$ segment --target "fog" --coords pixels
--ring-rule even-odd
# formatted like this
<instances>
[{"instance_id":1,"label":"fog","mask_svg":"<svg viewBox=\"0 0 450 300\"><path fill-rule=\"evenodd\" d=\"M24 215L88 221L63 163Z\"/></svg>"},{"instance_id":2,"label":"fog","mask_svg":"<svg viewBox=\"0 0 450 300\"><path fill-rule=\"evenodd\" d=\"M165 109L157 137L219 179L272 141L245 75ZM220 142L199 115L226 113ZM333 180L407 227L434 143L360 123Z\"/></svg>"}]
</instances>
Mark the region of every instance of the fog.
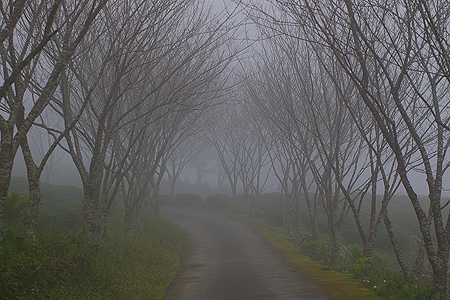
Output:
<instances>
[{"instance_id":1,"label":"fog","mask_svg":"<svg viewBox=\"0 0 450 300\"><path fill-rule=\"evenodd\" d=\"M332 263L339 266L341 258L340 234L346 221L353 220L365 255L370 258L378 229L384 225L393 249L397 250L389 213L395 195L404 195L421 236L437 287L447 286L446 276L450 250L447 199L450 194L450 141L450 68L448 28L449 16L424 1L385 3L341 1L144 1L102 1L86 0L86 4L25 2L24 7L14 7L19 1L0 4L10 19L1 21L0 41L4 51L0 51L2 85L0 89L0 229L12 176L27 176L32 215L38 216L41 198L40 182L81 187L83 192L83 232L91 243L96 243L106 235L108 213L117 199L123 202L125 231L141 225L145 216L158 214L161 198L174 200L177 193L200 194L203 198L220 193L242 202L248 211L259 211L266 195L272 193L289 234L294 237L302 233L300 218L309 220L312 241L320 239L319 229L325 228ZM396 258L405 277L410 278L406 265L397 252ZM437 292L444 296L446 287ZM437 261L444 261L445 271Z\"/></svg>"}]
</instances>

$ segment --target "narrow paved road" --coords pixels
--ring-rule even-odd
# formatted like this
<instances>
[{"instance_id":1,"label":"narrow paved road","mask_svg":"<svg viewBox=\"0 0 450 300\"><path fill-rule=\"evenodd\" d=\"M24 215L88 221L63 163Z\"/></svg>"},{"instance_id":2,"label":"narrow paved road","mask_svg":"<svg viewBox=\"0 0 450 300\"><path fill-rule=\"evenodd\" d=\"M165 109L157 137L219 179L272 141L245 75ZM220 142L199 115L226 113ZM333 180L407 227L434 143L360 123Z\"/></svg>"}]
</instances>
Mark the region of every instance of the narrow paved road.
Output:
<instances>
[{"instance_id":1,"label":"narrow paved road","mask_svg":"<svg viewBox=\"0 0 450 300\"><path fill-rule=\"evenodd\" d=\"M174 221L189 234L193 248L181 272L178 276L175 283L169 290L166 299L194 300L281 299L300 299L304 300L321 299L331 299L322 292L320 286L316 283L296 272L287 264L276 250L272 249L259 233L244 222L224 213L193 207L166 206L161 208L161 212Z\"/></svg>"}]
</instances>

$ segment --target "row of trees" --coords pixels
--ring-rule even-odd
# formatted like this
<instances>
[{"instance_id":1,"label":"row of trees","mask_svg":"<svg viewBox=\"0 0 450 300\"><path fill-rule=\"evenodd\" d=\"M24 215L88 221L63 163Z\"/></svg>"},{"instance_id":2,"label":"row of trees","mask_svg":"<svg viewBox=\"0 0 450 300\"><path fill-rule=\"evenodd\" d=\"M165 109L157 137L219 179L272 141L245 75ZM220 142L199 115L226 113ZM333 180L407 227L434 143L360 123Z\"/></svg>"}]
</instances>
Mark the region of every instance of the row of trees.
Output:
<instances>
[{"instance_id":1,"label":"row of trees","mask_svg":"<svg viewBox=\"0 0 450 300\"><path fill-rule=\"evenodd\" d=\"M0 53L1 61L1 70L3 81L0 94L0 106L1 112L0 125L1 135L0 170L0 246L2 238L5 204L14 161L17 151L21 148L27 165L30 182L30 197L33 201L34 211L37 211L39 195L36 181L42 171L42 167L48 157L44 159L40 167L34 163L27 138L30 131L48 106L53 93L57 87L59 78L100 13L106 5L106 1L81 1L77 3L67 3L63 1L10 1L1 3L1 31L0 35L1 49ZM47 51L52 43L59 42L52 52Z\"/></svg>"},{"instance_id":2,"label":"row of trees","mask_svg":"<svg viewBox=\"0 0 450 300\"><path fill-rule=\"evenodd\" d=\"M167 163L174 155L175 151L199 129L196 125L204 113L226 89L229 75L228 66L239 52L232 39L237 28L231 20L237 11L227 11L214 15L205 4L197 0L187 1L94 1L69 2L61 1L11 1L1 4L2 21L1 26L1 61L3 80L1 105L0 200L0 221L3 225L5 202L16 152L21 148L26 165L34 218L38 214L40 202L39 180L46 164L54 150L59 147L70 154L80 175L84 191L83 214L83 232L92 244L105 236L107 214L114 198L121 192L125 203L125 222L127 231L140 223L145 206L155 213L158 209L156 199L161 181L167 169ZM52 141L42 157L37 157L31 149L28 138L33 131L52 136Z\"/></svg>"},{"instance_id":3,"label":"row of trees","mask_svg":"<svg viewBox=\"0 0 450 300\"><path fill-rule=\"evenodd\" d=\"M93 244L104 237L108 210L119 192L125 202L125 224L127 231L139 224L145 207L157 213L157 197L162 179L167 175L173 189L184 166L208 147L215 150L219 161L218 184L227 178L234 197L241 186L249 207L258 208L259 198L271 172L279 181L284 201L283 216L292 236L299 232L301 206L306 204L313 239L318 239L318 212L321 208L326 214L332 262L340 264L339 232L345 217L352 214L364 247L364 255L370 258L378 230L384 224L405 277L418 276L426 256L431 267L437 293L444 297L447 291L450 221L442 211L449 205L442 198L444 175L450 165L446 154L450 144L448 98L450 64L448 38L448 3L441 1L406 0L402 1L272 1L244 5L249 17L256 25L261 38L254 46L249 59L232 62L242 48L237 40L239 26L230 22L237 10L215 15L199 1L156 0L126 1L87 0L75 1L19 1L1 3L0 50L2 77L0 108L1 147L0 152L0 227L3 222L6 197L15 157L20 147L26 164L34 217L38 214L40 201L39 180L46 164L55 148L60 147L70 154L80 175L84 191L83 232ZM423 240L412 273L403 260L388 214L389 200L400 187L406 192L415 211ZM34 156L28 140L31 131L42 131L53 138L42 159ZM418 202L417 186L428 186L428 203ZM368 223L361 218L366 205L370 211ZM419 171L426 182L416 182L411 179ZM200 175L208 164L198 166Z\"/></svg>"},{"instance_id":4,"label":"row of trees","mask_svg":"<svg viewBox=\"0 0 450 300\"><path fill-rule=\"evenodd\" d=\"M450 245L450 221L447 216L448 204L442 197L444 175L450 165L447 153L450 145L449 118L449 34L449 4L443 1L269 1L265 4L247 4L249 15L258 27L262 41L255 50L254 58L245 68L244 86L246 99L250 102L257 136L264 142L271 158L272 167L281 185L288 209L284 213L288 224L299 219L300 205L306 203L311 225L313 238L317 238L317 211L319 207L326 213L331 259L336 264L340 263L339 230L347 213L352 215L362 242L365 256L370 257L377 232L384 222L401 269L407 278L420 275L425 255L431 267L436 291L443 298L447 292L447 276ZM409 269L402 258L388 214L388 204L392 196L400 187L406 193L416 214L422 240L413 269ZM425 183L428 189L428 203L419 202L417 191ZM362 209L367 201L370 212L368 222L362 221ZM293 235L298 224L290 224L290 230ZM416 181L417 173L422 174L423 181Z\"/></svg>"},{"instance_id":5,"label":"row of trees","mask_svg":"<svg viewBox=\"0 0 450 300\"><path fill-rule=\"evenodd\" d=\"M377 233L382 223L386 228L401 270L406 278L419 277L426 257L432 270L436 293L444 298L447 293L447 277L450 246L450 220L448 216L448 201L443 200L444 176L450 165L447 153L450 145L449 82L449 4L444 1L306 1L281 1L247 4L247 12L258 28L261 41L255 45L250 60L240 62L244 70L235 76L238 83L230 101L215 112L206 140L216 151L235 197L239 185L246 195L250 193L259 194L267 176L263 167L270 163L271 170L279 182L285 203L283 215L292 236L299 230L302 205L306 204L313 238L318 239L318 209L324 210L327 221L331 259L336 264L340 263L339 230L348 214L352 215L363 245L363 255L371 257ZM415 212L422 237L422 241L412 268L405 263L388 214L389 202L399 188L406 193ZM428 202L419 201L418 190L426 184L428 192ZM370 217L365 222L363 209L368 207ZM257 201L247 205L257 207Z\"/></svg>"}]
</instances>

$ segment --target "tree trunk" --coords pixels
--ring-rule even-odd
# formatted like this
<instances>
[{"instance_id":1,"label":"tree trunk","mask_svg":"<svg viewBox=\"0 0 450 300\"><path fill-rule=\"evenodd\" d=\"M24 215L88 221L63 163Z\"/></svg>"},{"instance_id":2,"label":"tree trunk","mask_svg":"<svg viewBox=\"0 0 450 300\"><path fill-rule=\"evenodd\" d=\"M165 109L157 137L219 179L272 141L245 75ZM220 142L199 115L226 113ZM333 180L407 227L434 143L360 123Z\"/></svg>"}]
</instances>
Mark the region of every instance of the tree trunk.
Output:
<instances>
[{"instance_id":1,"label":"tree trunk","mask_svg":"<svg viewBox=\"0 0 450 300\"><path fill-rule=\"evenodd\" d=\"M32 211L31 213L32 217L31 221L33 225L36 225L37 218L39 213L41 196L40 198L40 183L39 185L40 177L40 173L37 166L34 162L28 142L28 138L24 138L21 142L21 146L23 155L26 165L27 171L27 175L29 187L29 199L32 204Z\"/></svg>"},{"instance_id":2,"label":"tree trunk","mask_svg":"<svg viewBox=\"0 0 450 300\"><path fill-rule=\"evenodd\" d=\"M158 214L159 212L159 204L158 200L159 192L159 186L157 183L154 187L153 185L152 194L152 195L150 198L150 204L149 206L151 215L152 214Z\"/></svg>"},{"instance_id":3,"label":"tree trunk","mask_svg":"<svg viewBox=\"0 0 450 300\"><path fill-rule=\"evenodd\" d=\"M330 260L331 264L336 266L340 265L341 258L340 255L339 233L339 232L337 228L336 228L335 224L329 224L329 240Z\"/></svg>"},{"instance_id":4,"label":"tree trunk","mask_svg":"<svg viewBox=\"0 0 450 300\"><path fill-rule=\"evenodd\" d=\"M371 257L374 245L374 241L379 227L380 219L379 215L377 219L377 207L376 203L377 197L377 182L379 170L379 163L377 159L374 167L374 158L371 151L370 153L371 169L372 176L371 177L371 200L370 217L368 233L365 240L363 248L363 257ZM379 134L377 131L377 135ZM378 142L378 135L377 140Z\"/></svg>"},{"instance_id":5,"label":"tree trunk","mask_svg":"<svg viewBox=\"0 0 450 300\"><path fill-rule=\"evenodd\" d=\"M1 164L0 173L0 249L3 244L3 234L5 214L5 210L6 200L8 192L11 179L12 170L13 162L9 159L9 155L2 153L7 151L1 151L0 156L0 166ZM3 150L6 148L1 148Z\"/></svg>"},{"instance_id":6,"label":"tree trunk","mask_svg":"<svg viewBox=\"0 0 450 300\"><path fill-rule=\"evenodd\" d=\"M406 279L410 279L410 275L407 267L405 263L401 252L395 237L394 231L392 227L392 225L389 218L388 219L388 214L387 209L386 209L383 216L384 223L387 230L388 234L389 237L394 250L394 253L401 269Z\"/></svg>"},{"instance_id":7,"label":"tree trunk","mask_svg":"<svg viewBox=\"0 0 450 300\"><path fill-rule=\"evenodd\" d=\"M440 261L436 261L436 266L433 270L433 275L434 289L439 297L439 299L446 299L447 285L447 260L445 259L440 258Z\"/></svg>"},{"instance_id":8,"label":"tree trunk","mask_svg":"<svg viewBox=\"0 0 450 300\"><path fill-rule=\"evenodd\" d=\"M231 188L232 192L232 198L236 198L237 196L237 188L236 184L230 181Z\"/></svg>"},{"instance_id":9,"label":"tree trunk","mask_svg":"<svg viewBox=\"0 0 450 300\"><path fill-rule=\"evenodd\" d=\"M106 242L107 238L107 224L108 208L104 206L102 206L102 207L99 211L99 230L98 237L99 241L103 241Z\"/></svg>"},{"instance_id":10,"label":"tree trunk","mask_svg":"<svg viewBox=\"0 0 450 300\"><path fill-rule=\"evenodd\" d=\"M13 165L14 159L18 148L12 146L12 138L13 134L14 124L8 122L5 126L1 128L1 136L0 159L0 249L3 244L3 232L5 215L5 210L6 200L10 184Z\"/></svg>"},{"instance_id":11,"label":"tree trunk","mask_svg":"<svg viewBox=\"0 0 450 300\"><path fill-rule=\"evenodd\" d=\"M297 194L295 199L296 199L294 204L295 206L295 210L296 228L297 233L298 235L301 231L302 224L301 223L301 201L299 196Z\"/></svg>"},{"instance_id":12,"label":"tree trunk","mask_svg":"<svg viewBox=\"0 0 450 300\"><path fill-rule=\"evenodd\" d=\"M128 209L126 210L125 211L125 220L124 229L126 234L128 234L131 230L131 224L133 213L133 211L129 209Z\"/></svg>"},{"instance_id":13,"label":"tree trunk","mask_svg":"<svg viewBox=\"0 0 450 300\"><path fill-rule=\"evenodd\" d=\"M175 187L176 183L174 179L170 182L170 198L173 199L174 199L175 195Z\"/></svg>"},{"instance_id":14,"label":"tree trunk","mask_svg":"<svg viewBox=\"0 0 450 300\"><path fill-rule=\"evenodd\" d=\"M142 228L144 222L145 212L144 201L143 199L139 199L135 210L134 219L133 230L137 230L141 228Z\"/></svg>"},{"instance_id":15,"label":"tree trunk","mask_svg":"<svg viewBox=\"0 0 450 300\"><path fill-rule=\"evenodd\" d=\"M331 187L331 180L328 179L325 185L326 185L325 197L324 201L325 201L324 207L326 212L327 217L327 221L329 241L329 257L331 264L336 266L340 265L340 255L339 232L339 228L337 215L338 211L338 201L337 194L333 195L333 191ZM327 178L332 178L329 174Z\"/></svg>"},{"instance_id":16,"label":"tree trunk","mask_svg":"<svg viewBox=\"0 0 450 300\"><path fill-rule=\"evenodd\" d=\"M414 266L412 271L412 275L416 280L419 279L419 278L422 273L423 264L425 259L425 245L423 240L423 238L419 247L418 253L415 260Z\"/></svg>"},{"instance_id":17,"label":"tree trunk","mask_svg":"<svg viewBox=\"0 0 450 300\"><path fill-rule=\"evenodd\" d=\"M308 190L306 186L306 183L304 183L304 187L303 187L305 199L306 201L308 212L310 222L312 239L313 240L315 241L319 239L318 227L316 210L315 207L315 203L311 203L311 200L309 196Z\"/></svg>"},{"instance_id":18,"label":"tree trunk","mask_svg":"<svg viewBox=\"0 0 450 300\"><path fill-rule=\"evenodd\" d=\"M84 188L83 214L83 232L84 236L88 239L89 243L94 244L98 241L98 231L97 214L98 216L97 210L96 199L92 197L91 192Z\"/></svg>"}]
</instances>

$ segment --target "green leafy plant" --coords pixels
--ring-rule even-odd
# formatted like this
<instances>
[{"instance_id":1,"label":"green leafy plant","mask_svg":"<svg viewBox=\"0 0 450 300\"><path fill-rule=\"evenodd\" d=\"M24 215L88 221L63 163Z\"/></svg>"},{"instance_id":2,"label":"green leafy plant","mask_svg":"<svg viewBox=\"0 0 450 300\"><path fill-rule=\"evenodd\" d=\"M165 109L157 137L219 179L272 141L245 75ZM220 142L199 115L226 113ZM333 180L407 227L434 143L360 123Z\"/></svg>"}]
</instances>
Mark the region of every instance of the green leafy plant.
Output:
<instances>
[{"instance_id":1,"label":"green leafy plant","mask_svg":"<svg viewBox=\"0 0 450 300\"><path fill-rule=\"evenodd\" d=\"M29 201L28 197L23 197L16 193L11 193L11 194L7 196L6 200L5 209L5 218L7 219L11 219L15 217L26 208L30 206L31 202Z\"/></svg>"},{"instance_id":2,"label":"green leafy plant","mask_svg":"<svg viewBox=\"0 0 450 300\"><path fill-rule=\"evenodd\" d=\"M319 240L313 240L310 235L305 235L297 242L297 247L299 248L300 252L324 264L328 263L329 248L327 243L323 241Z\"/></svg>"}]
</instances>

